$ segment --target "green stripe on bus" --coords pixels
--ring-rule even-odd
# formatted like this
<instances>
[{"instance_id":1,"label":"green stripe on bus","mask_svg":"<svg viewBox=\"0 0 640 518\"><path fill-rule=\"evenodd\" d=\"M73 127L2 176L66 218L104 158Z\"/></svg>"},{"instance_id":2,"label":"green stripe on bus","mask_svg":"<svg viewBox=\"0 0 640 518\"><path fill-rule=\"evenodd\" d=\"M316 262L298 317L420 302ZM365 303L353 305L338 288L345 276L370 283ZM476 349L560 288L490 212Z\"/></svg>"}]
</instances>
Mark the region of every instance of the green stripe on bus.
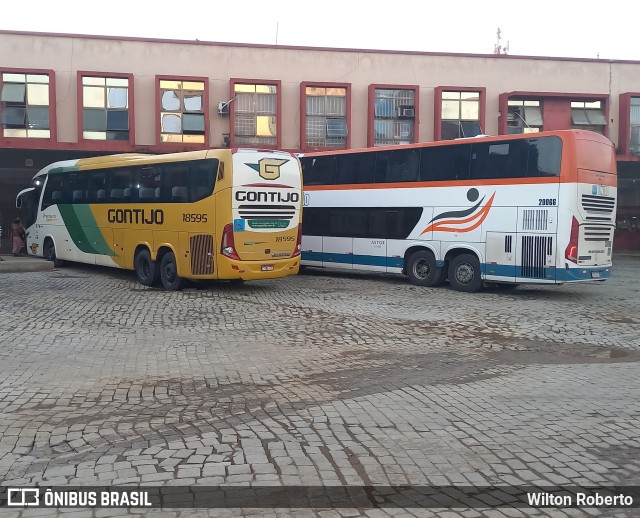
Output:
<instances>
[{"instance_id":1,"label":"green stripe on bus","mask_svg":"<svg viewBox=\"0 0 640 518\"><path fill-rule=\"evenodd\" d=\"M93 215L89 206L85 204L60 204L58 207L66 227L75 244L82 252L101 255L116 256L115 252L109 247L102 234Z\"/></svg>"}]
</instances>

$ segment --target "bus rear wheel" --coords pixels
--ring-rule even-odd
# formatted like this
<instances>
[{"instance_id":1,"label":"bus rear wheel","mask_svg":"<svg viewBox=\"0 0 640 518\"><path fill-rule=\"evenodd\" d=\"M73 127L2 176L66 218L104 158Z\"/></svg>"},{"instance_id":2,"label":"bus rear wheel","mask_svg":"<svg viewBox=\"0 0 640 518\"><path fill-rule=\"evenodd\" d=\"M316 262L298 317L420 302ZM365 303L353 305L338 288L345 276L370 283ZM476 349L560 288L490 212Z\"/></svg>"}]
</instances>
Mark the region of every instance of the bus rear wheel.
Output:
<instances>
[{"instance_id":1,"label":"bus rear wheel","mask_svg":"<svg viewBox=\"0 0 640 518\"><path fill-rule=\"evenodd\" d=\"M173 252L166 252L163 256L160 265L160 278L165 289L171 291L177 291L182 288L184 280L177 274L177 264L175 256Z\"/></svg>"},{"instance_id":2,"label":"bus rear wheel","mask_svg":"<svg viewBox=\"0 0 640 518\"><path fill-rule=\"evenodd\" d=\"M440 285L444 279L444 269L436 266L435 256L430 251L422 250L412 254L409 258L406 271L411 284L430 287Z\"/></svg>"},{"instance_id":3,"label":"bus rear wheel","mask_svg":"<svg viewBox=\"0 0 640 518\"><path fill-rule=\"evenodd\" d=\"M138 251L135 256L134 263L134 268L139 282L146 286L152 286L157 283L159 275L159 271L156 264L152 259L149 252L146 248Z\"/></svg>"},{"instance_id":4,"label":"bus rear wheel","mask_svg":"<svg viewBox=\"0 0 640 518\"><path fill-rule=\"evenodd\" d=\"M54 267L58 267L62 266L62 261L58 259L56 254L55 245L51 238L47 238L44 243L43 250L43 254L45 259L52 262Z\"/></svg>"},{"instance_id":5,"label":"bus rear wheel","mask_svg":"<svg viewBox=\"0 0 640 518\"><path fill-rule=\"evenodd\" d=\"M448 278L451 285L456 291L471 292L475 292L481 289L483 285L481 273L480 263L477 257L471 254L462 254L455 257L450 261Z\"/></svg>"}]
</instances>

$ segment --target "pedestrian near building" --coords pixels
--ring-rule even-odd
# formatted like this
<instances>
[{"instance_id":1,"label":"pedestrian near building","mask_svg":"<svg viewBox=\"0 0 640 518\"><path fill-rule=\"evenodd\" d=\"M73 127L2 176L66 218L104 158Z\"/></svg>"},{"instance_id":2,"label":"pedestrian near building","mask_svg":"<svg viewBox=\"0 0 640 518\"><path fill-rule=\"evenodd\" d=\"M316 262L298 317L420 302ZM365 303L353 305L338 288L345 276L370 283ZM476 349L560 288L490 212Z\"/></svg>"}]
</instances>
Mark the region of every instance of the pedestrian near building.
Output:
<instances>
[{"instance_id":1,"label":"pedestrian near building","mask_svg":"<svg viewBox=\"0 0 640 518\"><path fill-rule=\"evenodd\" d=\"M22 251L26 246L26 234L24 226L23 226L19 217L17 217L14 222L11 226L12 248L12 252L14 256L19 256L22 252Z\"/></svg>"}]
</instances>

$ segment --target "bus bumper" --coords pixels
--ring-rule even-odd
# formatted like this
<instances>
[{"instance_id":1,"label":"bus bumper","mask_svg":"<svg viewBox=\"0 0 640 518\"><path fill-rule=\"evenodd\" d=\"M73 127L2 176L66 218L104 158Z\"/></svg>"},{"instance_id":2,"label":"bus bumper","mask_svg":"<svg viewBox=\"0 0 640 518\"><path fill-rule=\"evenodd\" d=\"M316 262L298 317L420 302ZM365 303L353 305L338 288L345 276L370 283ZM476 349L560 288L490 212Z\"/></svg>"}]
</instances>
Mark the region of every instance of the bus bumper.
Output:
<instances>
[{"instance_id":1,"label":"bus bumper","mask_svg":"<svg viewBox=\"0 0 640 518\"><path fill-rule=\"evenodd\" d=\"M608 279L611 274L612 266L606 267L585 267L557 269L556 273L558 282L593 281L602 281Z\"/></svg>"},{"instance_id":2,"label":"bus bumper","mask_svg":"<svg viewBox=\"0 0 640 518\"><path fill-rule=\"evenodd\" d=\"M297 274L300 266L300 256L287 259L253 261L241 261L229 259L225 257L219 258L218 279L233 279L252 280L278 278Z\"/></svg>"}]
</instances>

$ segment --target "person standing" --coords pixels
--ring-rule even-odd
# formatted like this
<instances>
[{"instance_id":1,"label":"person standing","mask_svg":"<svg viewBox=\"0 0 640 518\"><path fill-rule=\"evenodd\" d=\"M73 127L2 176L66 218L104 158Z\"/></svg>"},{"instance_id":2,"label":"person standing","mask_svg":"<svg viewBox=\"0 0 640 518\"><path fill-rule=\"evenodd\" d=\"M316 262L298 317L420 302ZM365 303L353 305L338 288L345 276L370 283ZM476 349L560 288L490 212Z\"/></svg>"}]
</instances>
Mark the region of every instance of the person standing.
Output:
<instances>
[{"instance_id":1,"label":"person standing","mask_svg":"<svg viewBox=\"0 0 640 518\"><path fill-rule=\"evenodd\" d=\"M22 253L22 249L26 247L26 234L24 226L23 226L19 217L17 217L14 222L11 226L12 246L12 251L14 256L18 256Z\"/></svg>"}]
</instances>

